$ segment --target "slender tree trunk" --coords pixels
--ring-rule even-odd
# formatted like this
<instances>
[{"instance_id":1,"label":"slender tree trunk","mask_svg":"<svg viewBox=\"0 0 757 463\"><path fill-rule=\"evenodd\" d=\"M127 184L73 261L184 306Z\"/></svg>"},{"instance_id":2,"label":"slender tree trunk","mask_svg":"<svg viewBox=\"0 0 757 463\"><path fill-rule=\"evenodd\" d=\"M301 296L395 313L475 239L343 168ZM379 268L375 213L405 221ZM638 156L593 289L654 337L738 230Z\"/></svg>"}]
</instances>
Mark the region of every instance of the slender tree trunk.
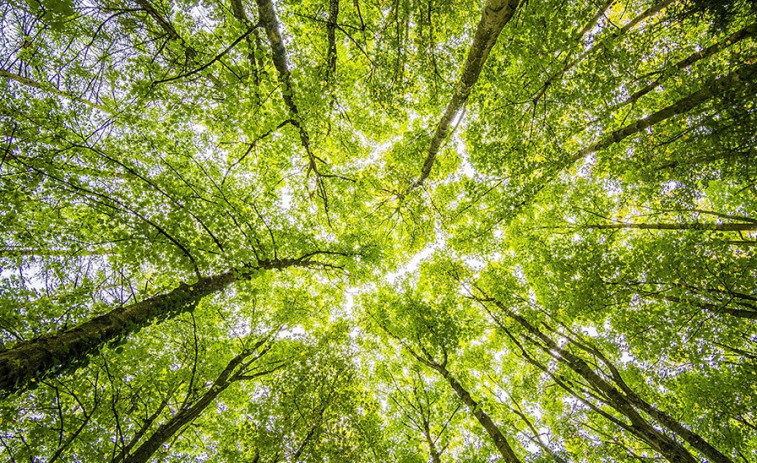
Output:
<instances>
[{"instance_id":1,"label":"slender tree trunk","mask_svg":"<svg viewBox=\"0 0 757 463\"><path fill-rule=\"evenodd\" d=\"M429 177L436 157L444 141L450 132L452 123L456 115L460 112L480 74L484 64L499 35L503 28L513 16L521 0L487 0L481 17L459 81L456 86L452 97L442 117L437 126L429 147L420 175L408 188L405 194L418 187Z\"/></svg>"},{"instance_id":2,"label":"slender tree trunk","mask_svg":"<svg viewBox=\"0 0 757 463\"><path fill-rule=\"evenodd\" d=\"M309 169L317 173L316 157L311 153L310 136L302 124L300 111L294 100L294 95L286 49L284 43L280 30L280 25L274 7L271 0L256 0L258 7L260 18L271 46L273 63L279 75L279 80L282 86L282 96L294 120L293 125L298 129L301 142L309 157Z\"/></svg>"},{"instance_id":3,"label":"slender tree trunk","mask_svg":"<svg viewBox=\"0 0 757 463\"><path fill-rule=\"evenodd\" d=\"M169 36L173 40L178 40L182 42L184 41L174 28L154 7L148 0L135 0L137 4L155 20L158 24Z\"/></svg>"},{"instance_id":4,"label":"slender tree trunk","mask_svg":"<svg viewBox=\"0 0 757 463\"><path fill-rule=\"evenodd\" d=\"M570 70L594 52L600 47L609 45L611 42L625 34L642 21L658 13L672 3L675 0L665 0L654 5L616 31L605 39L600 41L588 49L572 60L568 60L562 68L548 77L543 84L539 92L532 98L536 102L543 97L549 87L555 84L564 75ZM611 5L606 4L601 11L602 12ZM595 16L595 23L602 15L598 16L600 17ZM584 32L579 36L579 40L586 33Z\"/></svg>"},{"instance_id":5,"label":"slender tree trunk","mask_svg":"<svg viewBox=\"0 0 757 463\"><path fill-rule=\"evenodd\" d=\"M167 422L159 426L157 430L133 453L124 459L123 463L145 463L172 437L185 426L201 415L206 408L214 402L218 395L230 386L234 381L235 370L253 352L247 351L232 359L206 392L193 404L187 408L182 409Z\"/></svg>"},{"instance_id":6,"label":"slender tree trunk","mask_svg":"<svg viewBox=\"0 0 757 463\"><path fill-rule=\"evenodd\" d=\"M672 69L683 70L701 60L711 56L720 51L746 38L754 36L757 32L757 24L751 24L732 34L723 40L699 51L693 53L675 64ZM634 103L660 85L664 76L664 71L660 71L660 76L650 83L638 90L628 98L620 103L610 108L611 112Z\"/></svg>"},{"instance_id":7,"label":"slender tree trunk","mask_svg":"<svg viewBox=\"0 0 757 463\"><path fill-rule=\"evenodd\" d=\"M738 309L734 309L723 306L697 301L684 300L675 296L663 294L656 295L644 294L644 296L667 300L671 302L683 304L691 304L713 313L724 313L734 317L757 320L757 311L753 310Z\"/></svg>"},{"instance_id":8,"label":"slender tree trunk","mask_svg":"<svg viewBox=\"0 0 757 463\"><path fill-rule=\"evenodd\" d=\"M337 57L336 36L336 30L339 11L339 0L330 0L329 7L329 14L327 24L327 37L328 41L327 60L326 75L325 79L328 85L336 70Z\"/></svg>"},{"instance_id":9,"label":"slender tree trunk","mask_svg":"<svg viewBox=\"0 0 757 463\"><path fill-rule=\"evenodd\" d=\"M682 461L694 463L696 461L684 447L656 429L638 413L637 408L647 413L659 423L678 435L712 461L720 463L733 463L730 459L713 447L697 434L688 430L680 423L643 401L625 385L616 370L615 381L625 394L599 376L584 360L557 344L527 320L509 309L503 304L493 299L488 299L540 341L539 346L548 353L553 352L571 369L604 395L612 407L630 420L638 435L655 448L672 463Z\"/></svg>"},{"instance_id":10,"label":"slender tree trunk","mask_svg":"<svg viewBox=\"0 0 757 463\"><path fill-rule=\"evenodd\" d=\"M138 443L152 424L160 415L168 404L168 400L169 396L167 396L161 403L155 412L150 415L144 422L129 442L113 460L114 463L122 462L130 452L133 447Z\"/></svg>"},{"instance_id":11,"label":"slender tree trunk","mask_svg":"<svg viewBox=\"0 0 757 463\"><path fill-rule=\"evenodd\" d=\"M629 223L614 223L612 224L597 224L587 225L586 228L601 229L634 229L657 230L695 230L718 231L757 231L757 224L753 223Z\"/></svg>"},{"instance_id":12,"label":"slender tree trunk","mask_svg":"<svg viewBox=\"0 0 757 463\"><path fill-rule=\"evenodd\" d=\"M494 442L496 447L504 459L508 463L520 463L520 461L498 427L462 385L449 371L446 367L447 361L447 356L445 351L444 359L441 364L429 356L425 358L420 355L399 337L394 334L384 325L379 322L379 326L390 336L397 340L418 362L438 372L448 382L465 406L469 408L471 412L487 432Z\"/></svg>"},{"instance_id":13,"label":"slender tree trunk","mask_svg":"<svg viewBox=\"0 0 757 463\"><path fill-rule=\"evenodd\" d=\"M424 434L427 444L429 448L429 452L432 462L433 463L441 463L441 455L435 444L433 439L431 436L429 427L428 423L424 423L425 425Z\"/></svg>"},{"instance_id":14,"label":"slender tree trunk","mask_svg":"<svg viewBox=\"0 0 757 463\"><path fill-rule=\"evenodd\" d=\"M437 363L427 363L444 377L461 400L471 411L475 417L484 428L492 439L496 447L507 463L520 463L520 461L500 430L487 413L482 408L471 396L458 380L452 376L445 366Z\"/></svg>"},{"instance_id":15,"label":"slender tree trunk","mask_svg":"<svg viewBox=\"0 0 757 463\"><path fill-rule=\"evenodd\" d=\"M21 84L47 92L52 93L73 101L82 103L96 109L108 112L108 109L101 105L80 97L75 96L62 91L49 84L44 84L29 78L0 69L0 77L7 78Z\"/></svg>"},{"instance_id":16,"label":"slender tree trunk","mask_svg":"<svg viewBox=\"0 0 757 463\"><path fill-rule=\"evenodd\" d=\"M754 87L754 79L757 72L757 64L749 64L741 67L729 74L706 82L699 91L693 93L679 100L673 104L650 115L614 131L600 140L576 153L572 158L572 163L621 141L628 137L636 134L656 124L680 114L685 113L699 106L705 102L718 95L733 89L745 89Z\"/></svg>"},{"instance_id":17,"label":"slender tree trunk","mask_svg":"<svg viewBox=\"0 0 757 463\"><path fill-rule=\"evenodd\" d=\"M734 463L727 457L711 445L700 436L684 426L668 414L652 405L644 400L628 387L616 367L613 365L602 355L601 357L605 364L609 366L616 384L621 388L630 402L637 408L643 411L698 450L712 462L719 463Z\"/></svg>"}]
</instances>

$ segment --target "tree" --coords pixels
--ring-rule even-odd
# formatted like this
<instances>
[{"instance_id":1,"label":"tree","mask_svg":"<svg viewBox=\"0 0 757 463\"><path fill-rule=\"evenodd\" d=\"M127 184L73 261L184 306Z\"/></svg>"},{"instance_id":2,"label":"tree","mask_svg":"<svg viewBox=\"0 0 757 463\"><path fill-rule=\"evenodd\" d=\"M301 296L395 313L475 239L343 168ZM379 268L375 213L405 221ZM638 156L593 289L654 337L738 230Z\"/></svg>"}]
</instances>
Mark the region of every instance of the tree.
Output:
<instances>
[{"instance_id":1,"label":"tree","mask_svg":"<svg viewBox=\"0 0 757 463\"><path fill-rule=\"evenodd\" d=\"M0 398L0 453L3 461L220 461L573 462L661 460L756 463L757 433L755 374L757 319L757 111L757 8L753 0L603 0L596 2L530 0L303 0L96 0L7 0L0 7Z\"/></svg>"}]
</instances>

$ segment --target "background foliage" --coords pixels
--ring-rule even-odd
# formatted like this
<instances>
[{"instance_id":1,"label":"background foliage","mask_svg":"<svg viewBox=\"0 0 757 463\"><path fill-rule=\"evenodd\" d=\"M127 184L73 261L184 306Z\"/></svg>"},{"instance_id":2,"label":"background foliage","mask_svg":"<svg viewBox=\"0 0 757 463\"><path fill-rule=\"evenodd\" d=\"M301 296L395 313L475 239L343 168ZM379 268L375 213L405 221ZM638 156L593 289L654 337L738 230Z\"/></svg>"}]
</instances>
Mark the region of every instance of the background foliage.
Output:
<instances>
[{"instance_id":1,"label":"background foliage","mask_svg":"<svg viewBox=\"0 0 757 463\"><path fill-rule=\"evenodd\" d=\"M412 462L670 461L757 462L757 81L756 8L754 0L618 0L586 1L288 0L4 0L0 8L0 349L3 397L0 401L0 454L4 461L381 461ZM123 307L150 309L107 334L89 321L116 322ZM85 332L86 347L64 344L60 335ZM41 351L38 363L25 345Z\"/></svg>"}]
</instances>

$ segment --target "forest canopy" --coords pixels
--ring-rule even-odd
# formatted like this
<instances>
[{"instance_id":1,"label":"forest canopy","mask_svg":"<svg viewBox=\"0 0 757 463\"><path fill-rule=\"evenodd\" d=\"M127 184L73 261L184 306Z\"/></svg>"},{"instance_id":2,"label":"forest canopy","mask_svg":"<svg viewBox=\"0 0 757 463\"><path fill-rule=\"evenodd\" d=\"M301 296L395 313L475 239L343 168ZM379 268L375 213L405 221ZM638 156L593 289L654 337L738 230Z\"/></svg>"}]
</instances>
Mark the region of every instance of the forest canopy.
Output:
<instances>
[{"instance_id":1,"label":"forest canopy","mask_svg":"<svg viewBox=\"0 0 757 463\"><path fill-rule=\"evenodd\" d=\"M0 25L0 460L11 462L470 462L757 462L757 1L739 0L1 0Z\"/></svg>"}]
</instances>

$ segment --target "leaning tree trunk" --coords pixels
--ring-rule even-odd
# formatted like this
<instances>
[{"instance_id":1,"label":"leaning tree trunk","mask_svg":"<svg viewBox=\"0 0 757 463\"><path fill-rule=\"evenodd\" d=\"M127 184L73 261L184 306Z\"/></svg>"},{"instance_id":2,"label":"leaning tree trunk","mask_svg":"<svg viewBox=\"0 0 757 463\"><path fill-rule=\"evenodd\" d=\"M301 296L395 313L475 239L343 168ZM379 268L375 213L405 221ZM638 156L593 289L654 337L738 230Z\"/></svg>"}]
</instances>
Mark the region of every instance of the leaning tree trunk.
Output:
<instances>
[{"instance_id":1,"label":"leaning tree trunk","mask_svg":"<svg viewBox=\"0 0 757 463\"><path fill-rule=\"evenodd\" d=\"M30 379L60 368L71 367L76 361L101 348L105 343L137 331L151 321L160 317L171 317L193 309L204 296L221 290L236 280L238 276L234 271L200 279L197 283L190 286L183 283L169 293L158 295L125 307L119 307L75 327L28 341L23 341L0 353L0 390L13 391L19 390Z\"/></svg>"},{"instance_id":2,"label":"leaning tree trunk","mask_svg":"<svg viewBox=\"0 0 757 463\"><path fill-rule=\"evenodd\" d=\"M191 286L183 283L169 293L152 297L128 306L116 308L105 314L83 323L73 328L64 330L32 340L20 342L7 350L0 352L0 390L12 392L20 390L31 378L41 376L55 370L73 367L77 360L97 351L108 342L137 331L150 322L156 319L175 316L183 312L190 311L207 295L221 291L235 281L248 278L253 270L279 270L291 267L314 268L325 264L309 260L313 255L325 253L318 251L293 259L259 260L256 267L248 267L244 274L233 270L213 276L202 278Z\"/></svg>"},{"instance_id":3,"label":"leaning tree trunk","mask_svg":"<svg viewBox=\"0 0 757 463\"><path fill-rule=\"evenodd\" d=\"M716 449L698 435L659 410L654 409L643 401L622 382L618 382L620 378L617 372L615 380L623 392L597 374L586 361L559 345L526 319L512 311L499 301L491 299L478 299L481 303L492 302L509 317L517 322L535 338L539 340L536 344L543 350L553 356L557 356L563 363L580 376L590 385L607 398L608 404L631 421L631 431L658 450L670 463L696 461L683 446L658 430L641 415L638 410L646 412L660 424L679 436L712 461L720 463L733 463L730 459Z\"/></svg>"},{"instance_id":4,"label":"leaning tree trunk","mask_svg":"<svg viewBox=\"0 0 757 463\"><path fill-rule=\"evenodd\" d=\"M129 456L123 459L123 463L145 463L167 442L182 428L201 415L208 406L212 404L219 395L237 380L238 374L234 372L242 363L248 357L252 354L252 350L246 351L232 359L206 392L192 405L182 409L164 424L160 425L152 435Z\"/></svg>"},{"instance_id":5,"label":"leaning tree trunk","mask_svg":"<svg viewBox=\"0 0 757 463\"><path fill-rule=\"evenodd\" d=\"M689 112L713 98L733 90L742 90L747 89L751 91L755 85L754 81L757 76L757 64L750 64L738 68L729 74L706 82L699 91L695 92L656 112L614 131L592 144L574 154L567 165L561 167L566 167L592 154L602 150L631 136L639 133L655 125L678 115Z\"/></svg>"},{"instance_id":6,"label":"leaning tree trunk","mask_svg":"<svg viewBox=\"0 0 757 463\"><path fill-rule=\"evenodd\" d=\"M471 411L475 417L484 428L492 439L494 443L506 462L511 463L520 463L520 461L498 427L491 418L473 398L470 394L454 376L449 372L445 366L435 363L434 364L426 363L444 377L461 400Z\"/></svg>"},{"instance_id":7,"label":"leaning tree trunk","mask_svg":"<svg viewBox=\"0 0 757 463\"><path fill-rule=\"evenodd\" d=\"M717 231L757 231L757 224L753 223L615 223L611 224L595 224L587 225L586 228L603 229L633 229L656 230L694 230Z\"/></svg>"},{"instance_id":8,"label":"leaning tree trunk","mask_svg":"<svg viewBox=\"0 0 757 463\"><path fill-rule=\"evenodd\" d=\"M459 81L456 86L452 97L441 119L438 123L419 177L409 186L406 193L420 186L430 175L434 162L443 142L449 134L453 120L467 100L473 87L478 79L484 64L501 31L513 16L521 0L487 0L481 17Z\"/></svg>"}]
</instances>

